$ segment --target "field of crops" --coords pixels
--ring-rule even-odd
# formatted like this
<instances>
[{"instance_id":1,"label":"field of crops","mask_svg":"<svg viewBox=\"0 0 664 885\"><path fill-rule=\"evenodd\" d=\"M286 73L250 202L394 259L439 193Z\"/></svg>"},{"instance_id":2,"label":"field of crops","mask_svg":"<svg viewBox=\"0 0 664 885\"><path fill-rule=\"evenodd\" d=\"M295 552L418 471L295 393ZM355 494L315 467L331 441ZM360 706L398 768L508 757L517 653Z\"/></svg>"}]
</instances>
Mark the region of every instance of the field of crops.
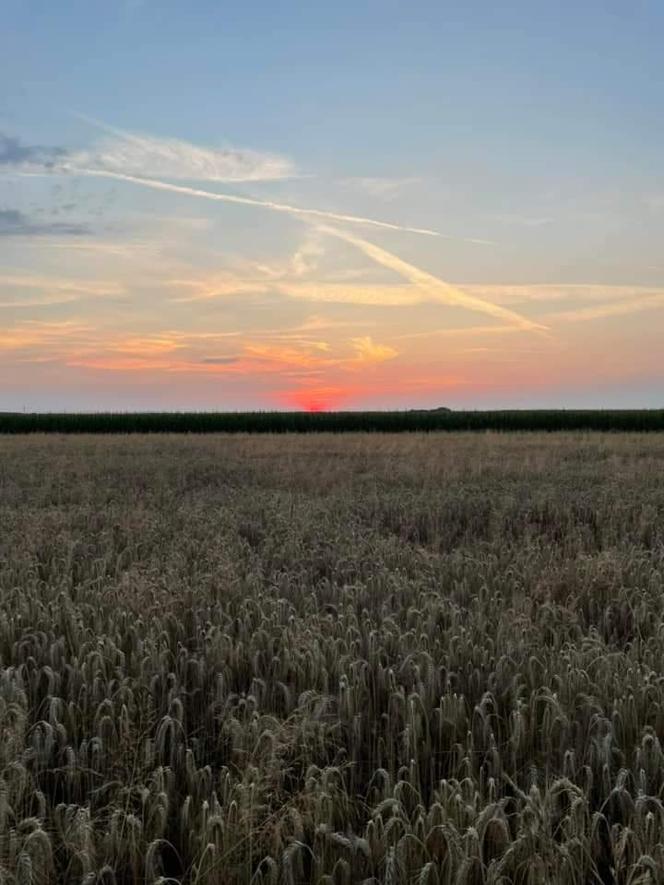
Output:
<instances>
[{"instance_id":1,"label":"field of crops","mask_svg":"<svg viewBox=\"0 0 664 885\"><path fill-rule=\"evenodd\" d=\"M581 431L664 432L664 409L602 410L533 410L457 411L442 408L428 410L353 412L210 412L86 413L20 413L0 412L0 434L52 432L63 433L212 433L367 432L457 431Z\"/></svg>"},{"instance_id":2,"label":"field of crops","mask_svg":"<svg viewBox=\"0 0 664 885\"><path fill-rule=\"evenodd\" d=\"M262 885L383 885L555 885L664 883L664 434L357 434L351 435L115 436L7 436L0 438L0 883Z\"/></svg>"}]
</instances>

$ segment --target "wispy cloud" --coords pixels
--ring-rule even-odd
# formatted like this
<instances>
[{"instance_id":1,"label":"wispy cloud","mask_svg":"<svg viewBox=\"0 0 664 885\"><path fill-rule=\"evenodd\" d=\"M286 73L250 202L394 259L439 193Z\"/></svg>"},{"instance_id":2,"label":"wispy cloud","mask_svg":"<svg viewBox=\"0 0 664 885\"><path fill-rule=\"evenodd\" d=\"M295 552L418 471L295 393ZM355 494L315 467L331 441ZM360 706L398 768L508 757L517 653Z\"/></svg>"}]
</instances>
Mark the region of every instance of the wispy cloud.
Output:
<instances>
[{"instance_id":1,"label":"wispy cloud","mask_svg":"<svg viewBox=\"0 0 664 885\"><path fill-rule=\"evenodd\" d=\"M318 303L360 305L371 307L400 307L431 303L452 304L447 295L442 300L439 290L413 282L358 283L351 279L347 282L340 282L312 279L302 279L303 273L293 266L299 263L298 252L290 262L282 268L272 267L256 264L241 272L226 271L201 277L167 279L164 284L171 288L189 289L192 293L171 298L172 303L190 303L226 298L274 293L293 299ZM464 286L462 291L474 295L474 289L482 287ZM519 319L518 328L523 328L523 321ZM487 308L486 313L497 314Z\"/></svg>"},{"instance_id":2,"label":"wispy cloud","mask_svg":"<svg viewBox=\"0 0 664 885\"><path fill-rule=\"evenodd\" d=\"M95 121L88 121L111 133L110 137L89 150L67 151L62 148L53 148L53 155L45 159L42 148L26 146L11 140L5 151L5 165L25 174L59 173L80 176L101 177L159 190L238 205L251 206L289 214L305 219L324 219L331 221L372 226L389 230L407 232L486 245L491 242L480 238L454 237L431 229L399 224L357 215L297 206L287 203L212 191L175 183L163 179L181 179L221 182L253 182L291 177L295 173L292 164L282 158L250 151L229 150L215 151L175 139L164 139L124 132Z\"/></svg>"},{"instance_id":3,"label":"wispy cloud","mask_svg":"<svg viewBox=\"0 0 664 885\"><path fill-rule=\"evenodd\" d=\"M49 295L30 296L12 299L0 298L0 309L14 309L31 310L42 307L50 307L73 303L79 300L79 296L71 294L55 294Z\"/></svg>"},{"instance_id":4,"label":"wispy cloud","mask_svg":"<svg viewBox=\"0 0 664 885\"><path fill-rule=\"evenodd\" d=\"M60 235L71 236L84 236L91 232L90 228L82 224L63 222L51 222L35 221L17 209L0 209L0 237L5 236L56 236Z\"/></svg>"},{"instance_id":5,"label":"wispy cloud","mask_svg":"<svg viewBox=\"0 0 664 885\"><path fill-rule=\"evenodd\" d=\"M103 240L92 237L88 239L67 239L59 240L50 238L46 241L41 241L37 244L26 243L25 245L34 245L41 250L46 249L61 250L88 255L93 258L110 256L114 258L126 259L154 254L160 251L162 247L153 243L141 242L134 240L130 242L115 242L111 240Z\"/></svg>"},{"instance_id":6,"label":"wispy cloud","mask_svg":"<svg viewBox=\"0 0 664 885\"><path fill-rule=\"evenodd\" d=\"M325 253L320 236L315 230L311 230L294 252L286 261L274 263L235 261L235 267L202 276L173 276L164 282L168 287L190 290L191 294L170 299L175 303L190 303L234 296L263 294L269 292L283 291L283 282L292 280L299 281L310 276L318 269L320 260Z\"/></svg>"},{"instance_id":7,"label":"wispy cloud","mask_svg":"<svg viewBox=\"0 0 664 885\"><path fill-rule=\"evenodd\" d=\"M71 346L73 342L85 340L90 331L90 325L74 320L55 322L43 322L31 320L10 328L0 329L0 351L20 351L38 347L37 353L28 354L39 359L45 356L53 357L66 352L66 348Z\"/></svg>"},{"instance_id":8,"label":"wispy cloud","mask_svg":"<svg viewBox=\"0 0 664 885\"><path fill-rule=\"evenodd\" d=\"M292 256L290 263L289 268L293 275L298 278L304 277L309 275L318 269L319 261L324 254L324 249L319 237L311 233L304 241Z\"/></svg>"},{"instance_id":9,"label":"wispy cloud","mask_svg":"<svg viewBox=\"0 0 664 885\"><path fill-rule=\"evenodd\" d=\"M276 282L273 287L289 297L319 302L376 306L409 306L439 300L423 289L415 285L391 284L372 284L309 282Z\"/></svg>"},{"instance_id":10,"label":"wispy cloud","mask_svg":"<svg viewBox=\"0 0 664 885\"><path fill-rule=\"evenodd\" d=\"M287 157L241 148L215 148L199 146L178 138L160 138L149 135L127 132L88 118L82 117L109 134L90 149L71 153L66 160L70 167L91 168L153 178L163 178L218 182L252 182L278 180L293 177L296 173L293 163Z\"/></svg>"},{"instance_id":11,"label":"wispy cloud","mask_svg":"<svg viewBox=\"0 0 664 885\"><path fill-rule=\"evenodd\" d=\"M264 280L248 278L228 272L227 273L215 274L203 279L196 279L176 278L165 281L165 285L169 287L190 289L192 294L179 296L171 299L172 303L192 303L234 296L259 294L271 291L274 287Z\"/></svg>"},{"instance_id":12,"label":"wispy cloud","mask_svg":"<svg viewBox=\"0 0 664 885\"><path fill-rule=\"evenodd\" d=\"M0 275L0 308L7 308L28 310L37 307L51 306L76 302L89 297L118 296L125 292L124 288L117 282L92 280L72 280L33 275L10 275ZM3 297L4 292L8 292L10 297Z\"/></svg>"},{"instance_id":13,"label":"wispy cloud","mask_svg":"<svg viewBox=\"0 0 664 885\"><path fill-rule=\"evenodd\" d=\"M235 297L275 293L288 298L324 304L344 304L374 306L409 306L440 301L431 292L413 284L390 283L372 284L350 282L331 282L302 279L292 268L279 273L273 268L256 265L253 269L244 273L225 272L212 274L201 278L176 278L165 281L165 285L171 288L190 289L192 294L179 295L171 299L172 303L190 303Z\"/></svg>"},{"instance_id":14,"label":"wispy cloud","mask_svg":"<svg viewBox=\"0 0 664 885\"><path fill-rule=\"evenodd\" d=\"M247 356L279 365L284 365L292 367L318 368L331 366L332 362L320 349L315 347L300 347L266 343L255 344L249 343L245 346L245 352Z\"/></svg>"},{"instance_id":15,"label":"wispy cloud","mask_svg":"<svg viewBox=\"0 0 664 885\"><path fill-rule=\"evenodd\" d=\"M222 366L235 364L242 358L238 356L226 356L222 357L203 357L200 362L205 365Z\"/></svg>"},{"instance_id":16,"label":"wispy cloud","mask_svg":"<svg viewBox=\"0 0 664 885\"><path fill-rule=\"evenodd\" d=\"M502 287L453 286L405 262L383 249L335 228L318 227L316 237L308 237L287 262L271 265L252 263L235 270L199 277L169 279L165 284L171 287L190 289L191 294L176 297L171 301L183 303L247 295L278 294L288 298L320 303L362 305L377 307L399 307L430 303L444 303L486 313L501 319L520 329L543 328L536 323L493 302L492 295L502 293ZM333 235L352 244L378 264L406 278L407 282L359 283L354 279L343 281L321 279L319 260L325 253L320 237ZM506 298L516 297L521 301L529 301L517 287L517 297L511 291ZM485 290L489 297L483 299L479 293Z\"/></svg>"},{"instance_id":17,"label":"wispy cloud","mask_svg":"<svg viewBox=\"0 0 664 885\"><path fill-rule=\"evenodd\" d=\"M216 182L254 182L280 180L296 175L293 163L288 159L279 155L246 149L202 147L180 139L157 137L127 132L84 118L109 133L88 149L71 151L63 147L49 147L25 144L17 137L0 133L0 166L11 167L25 172L82 170L93 168L101 171L123 173L151 178L162 178Z\"/></svg>"},{"instance_id":18,"label":"wispy cloud","mask_svg":"<svg viewBox=\"0 0 664 885\"><path fill-rule=\"evenodd\" d=\"M5 166L40 167L53 168L67 153L64 148L25 144L19 138L0 132L0 167Z\"/></svg>"},{"instance_id":19,"label":"wispy cloud","mask_svg":"<svg viewBox=\"0 0 664 885\"><path fill-rule=\"evenodd\" d=\"M574 303L583 302L606 302L655 295L664 291L659 287L651 287L597 284L540 284L534 283L513 285L497 284L486 285L482 284L473 284L463 285L464 290L477 296L501 305L540 304L570 301Z\"/></svg>"},{"instance_id":20,"label":"wispy cloud","mask_svg":"<svg viewBox=\"0 0 664 885\"><path fill-rule=\"evenodd\" d=\"M39 289L48 289L60 292L69 292L86 295L116 295L121 294L125 291L124 286L117 282L79 279L64 279L55 277L35 275L5 274L0 274L0 287Z\"/></svg>"},{"instance_id":21,"label":"wispy cloud","mask_svg":"<svg viewBox=\"0 0 664 885\"><path fill-rule=\"evenodd\" d=\"M176 336L165 334L154 334L145 336L133 336L122 340L114 344L111 348L116 352L141 356L151 356L176 352L185 346L184 342Z\"/></svg>"},{"instance_id":22,"label":"wispy cloud","mask_svg":"<svg viewBox=\"0 0 664 885\"><path fill-rule=\"evenodd\" d=\"M354 246L378 264L398 274L408 280L432 300L452 306L460 307L489 315L513 325L519 325L522 329L535 330L543 330L543 326L513 311L475 296L403 260L394 254L372 243L336 228L321 226L321 230Z\"/></svg>"},{"instance_id":23,"label":"wispy cloud","mask_svg":"<svg viewBox=\"0 0 664 885\"><path fill-rule=\"evenodd\" d=\"M401 334L397 336L399 340L424 339L433 337L454 338L470 338L475 339L486 336L492 337L524 332L524 325L520 324L492 325L475 325L471 326L434 328Z\"/></svg>"},{"instance_id":24,"label":"wispy cloud","mask_svg":"<svg viewBox=\"0 0 664 885\"><path fill-rule=\"evenodd\" d=\"M0 351L14 351L22 362L55 361L71 367L118 372L146 372L159 371L182 374L220 374L271 377L313 377L329 371L348 373L365 370L398 356L396 348L376 341L370 336L337 339L333 344L319 336L325 325L312 318L289 331L296 333L290 337L279 330L244 333L235 331L219 333L164 331L140 335L127 335L75 322L45 323L27 322L16 325L0 335ZM210 349L219 347L219 352L210 354Z\"/></svg>"},{"instance_id":25,"label":"wispy cloud","mask_svg":"<svg viewBox=\"0 0 664 885\"><path fill-rule=\"evenodd\" d=\"M552 324L556 322L568 322L573 323L615 317L627 316L639 312L664 308L664 290L655 293L638 296L627 300L547 314L547 318Z\"/></svg>"},{"instance_id":26,"label":"wispy cloud","mask_svg":"<svg viewBox=\"0 0 664 885\"><path fill-rule=\"evenodd\" d=\"M490 285L469 285L463 287L467 292L501 305L535 304L539 306L569 303L570 308L566 310L549 311L540 317L546 324L583 322L616 316L624 316L664 306L664 289L657 287L598 284L533 284L511 285L494 284Z\"/></svg>"},{"instance_id":27,"label":"wispy cloud","mask_svg":"<svg viewBox=\"0 0 664 885\"><path fill-rule=\"evenodd\" d=\"M383 362L394 358L398 355L398 351L394 348L387 345L375 343L371 336L353 338L351 342L355 351L358 363L363 365L367 364Z\"/></svg>"}]
</instances>

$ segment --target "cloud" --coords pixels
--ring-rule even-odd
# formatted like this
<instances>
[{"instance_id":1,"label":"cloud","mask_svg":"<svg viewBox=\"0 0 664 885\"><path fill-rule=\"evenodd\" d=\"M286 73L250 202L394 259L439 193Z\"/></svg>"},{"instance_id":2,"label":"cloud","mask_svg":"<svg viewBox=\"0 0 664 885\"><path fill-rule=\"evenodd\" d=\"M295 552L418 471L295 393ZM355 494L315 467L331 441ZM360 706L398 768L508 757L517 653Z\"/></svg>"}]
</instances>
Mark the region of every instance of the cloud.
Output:
<instances>
[{"instance_id":1,"label":"cloud","mask_svg":"<svg viewBox=\"0 0 664 885\"><path fill-rule=\"evenodd\" d=\"M238 296L277 293L289 298L320 303L349 304L382 307L398 307L440 302L440 298L427 289L412 283L359 284L354 282L303 281L298 276L295 268L285 269L279 272L274 268L256 265L252 274L245 275L229 273L217 274L202 279L172 279L165 282L166 286L193 290L191 295L181 296L171 299L172 303L186 303ZM464 291L470 291L473 287L464 287Z\"/></svg>"},{"instance_id":2,"label":"cloud","mask_svg":"<svg viewBox=\"0 0 664 885\"><path fill-rule=\"evenodd\" d=\"M267 344L245 344L245 353L250 357L278 365L283 364L288 366L310 368L333 364L326 358L322 358L315 352L316 348L301 348L290 346Z\"/></svg>"},{"instance_id":3,"label":"cloud","mask_svg":"<svg viewBox=\"0 0 664 885\"><path fill-rule=\"evenodd\" d=\"M38 167L53 168L67 153L64 148L27 145L22 143L19 138L0 132L0 166L18 166L29 167L34 166Z\"/></svg>"},{"instance_id":4,"label":"cloud","mask_svg":"<svg viewBox=\"0 0 664 885\"><path fill-rule=\"evenodd\" d=\"M427 329L428 330L399 334L398 340L405 340L422 338L428 338L434 336L439 337L462 338L468 336L475 338L479 336L500 336L524 331L523 325L519 324L514 324L510 325L490 325Z\"/></svg>"},{"instance_id":5,"label":"cloud","mask_svg":"<svg viewBox=\"0 0 664 885\"><path fill-rule=\"evenodd\" d=\"M103 124L97 124L113 134L96 143L91 149L70 153L67 159L67 165L74 168L95 169L145 177L218 182L252 182L278 180L293 177L296 173L292 162L285 157L246 149L202 147L180 139L164 138L126 132L108 127Z\"/></svg>"},{"instance_id":6,"label":"cloud","mask_svg":"<svg viewBox=\"0 0 664 885\"><path fill-rule=\"evenodd\" d=\"M174 336L170 336L167 334L160 335L136 336L125 339L111 345L109 349L115 352L140 355L154 355L170 353L179 350L185 345Z\"/></svg>"},{"instance_id":7,"label":"cloud","mask_svg":"<svg viewBox=\"0 0 664 885\"><path fill-rule=\"evenodd\" d=\"M40 354L36 357L41 360L45 355L55 356L57 352L62 352L62 348L67 342L87 336L91 327L74 320L58 322L43 322L31 320L14 327L6 329L0 329L0 352L7 350L18 351L35 347L40 348ZM49 354L44 353L42 348L50 348Z\"/></svg>"},{"instance_id":8,"label":"cloud","mask_svg":"<svg viewBox=\"0 0 664 885\"><path fill-rule=\"evenodd\" d=\"M84 353L80 355L75 354L65 358L65 365L72 368L79 368L103 371L121 372L154 371L164 372L172 370L178 366L167 360L147 357L97 356ZM190 371L194 370L190 367Z\"/></svg>"},{"instance_id":9,"label":"cloud","mask_svg":"<svg viewBox=\"0 0 664 885\"><path fill-rule=\"evenodd\" d=\"M67 304L77 301L79 297L72 295L60 294L62 295L49 295L6 300L0 300L0 309L29 309Z\"/></svg>"},{"instance_id":10,"label":"cloud","mask_svg":"<svg viewBox=\"0 0 664 885\"><path fill-rule=\"evenodd\" d=\"M336 228L321 226L320 230L353 245L378 264L391 270L413 283L419 290L431 300L489 315L513 325L517 325L524 329L541 331L545 327L528 319L513 311L472 295L460 288L448 283L417 267L404 261L392 253L367 241Z\"/></svg>"},{"instance_id":11,"label":"cloud","mask_svg":"<svg viewBox=\"0 0 664 885\"><path fill-rule=\"evenodd\" d=\"M34 221L17 209L0 209L0 236L55 236L59 235L72 236L84 236L90 234L90 229L85 225L63 222L48 222Z\"/></svg>"},{"instance_id":12,"label":"cloud","mask_svg":"<svg viewBox=\"0 0 664 885\"><path fill-rule=\"evenodd\" d=\"M272 375L299 375L333 363L329 361L322 361L306 350L269 345L247 344L242 355L234 355L215 357L202 357L191 353L173 357L159 351L138 353L111 346L82 348L66 357L66 365L106 371L147 371L158 370L173 373L195 374L208 373L248 376L253 375L268 377Z\"/></svg>"},{"instance_id":13,"label":"cloud","mask_svg":"<svg viewBox=\"0 0 664 885\"><path fill-rule=\"evenodd\" d=\"M208 365L232 365L236 363L240 360L240 356L229 356L227 357L205 357L201 359L201 363Z\"/></svg>"},{"instance_id":14,"label":"cloud","mask_svg":"<svg viewBox=\"0 0 664 885\"><path fill-rule=\"evenodd\" d=\"M8 291L13 294L18 290L22 294L13 297L0 299L0 308L25 309L66 304L80 301L85 298L98 298L106 296L116 297L124 294L126 290L120 284L110 281L61 279L31 275L13 275L0 275L0 292Z\"/></svg>"},{"instance_id":15,"label":"cloud","mask_svg":"<svg viewBox=\"0 0 664 885\"><path fill-rule=\"evenodd\" d=\"M312 378L328 371L353 372L390 360L399 355L394 348L374 341L370 336L350 338L333 346L327 341L305 336L290 339L270 330L250 334L252 339L234 343L231 353L223 353L225 340L241 333L157 332L145 336L123 337L101 330L85 329L86 335L79 326L24 324L13 329L5 341L0 340L0 349L26 350L23 359L31 360L48 358L63 361L66 365L105 371L160 371L185 374L216 373L234 375L261 376L267 379L273 376ZM208 348L217 345L222 353L210 354ZM299 328L319 325L306 322Z\"/></svg>"},{"instance_id":16,"label":"cloud","mask_svg":"<svg viewBox=\"0 0 664 885\"><path fill-rule=\"evenodd\" d=\"M222 182L250 182L287 178L295 174L290 162L281 157L244 150L215 150L204 148L176 139L163 139L123 132L93 120L88 120L112 135L90 150L68 152L61 148L46 149L24 146L7 136L6 165L28 174L51 172L107 178L165 191L221 202L262 208L299 217L373 226L385 229L412 233L487 245L490 241L477 238L456 238L431 229L397 224L367 217L297 206L285 203L211 191L173 183L162 179L189 179ZM43 150L51 150L51 155L45 160Z\"/></svg>"},{"instance_id":17,"label":"cloud","mask_svg":"<svg viewBox=\"0 0 664 885\"><path fill-rule=\"evenodd\" d=\"M351 342L355 351L357 361L362 364L371 363L378 363L395 358L399 352L390 346L375 343L370 336L351 338Z\"/></svg>"},{"instance_id":18,"label":"cloud","mask_svg":"<svg viewBox=\"0 0 664 885\"><path fill-rule=\"evenodd\" d=\"M288 259L269 263L270 264L254 262L252 266L262 277L274 281L280 281L298 279L304 279L312 276L315 272L320 270L322 260L326 254L323 238L315 228L307 228L303 240Z\"/></svg>"},{"instance_id":19,"label":"cloud","mask_svg":"<svg viewBox=\"0 0 664 885\"><path fill-rule=\"evenodd\" d=\"M305 240L292 256L290 264L290 269L295 277L304 277L314 272L318 268L319 260L324 254L324 249L320 240L317 236L311 235L305 239Z\"/></svg>"},{"instance_id":20,"label":"cloud","mask_svg":"<svg viewBox=\"0 0 664 885\"><path fill-rule=\"evenodd\" d=\"M568 301L572 306L569 310L550 311L542 318L547 323L554 324L558 322L572 323L618 316L624 316L664 306L664 289L656 287L595 284L541 284L501 285L464 285L465 291L502 305L535 304L555 304Z\"/></svg>"},{"instance_id":21,"label":"cloud","mask_svg":"<svg viewBox=\"0 0 664 885\"><path fill-rule=\"evenodd\" d=\"M433 301L431 294L414 285L388 284L375 284L363 285L340 283L311 282L302 283L296 281L274 284L276 289L289 297L319 302L343 303L372 306L408 306Z\"/></svg>"},{"instance_id":22,"label":"cloud","mask_svg":"<svg viewBox=\"0 0 664 885\"><path fill-rule=\"evenodd\" d=\"M121 295L125 290L123 286L116 282L112 281L59 279L52 277L33 275L22 275L0 274L0 287L40 289L49 289L60 292L68 292L85 295Z\"/></svg>"},{"instance_id":23,"label":"cloud","mask_svg":"<svg viewBox=\"0 0 664 885\"><path fill-rule=\"evenodd\" d=\"M398 356L398 351L389 346L374 342L371 336L351 338L349 343L352 349L353 356L332 356L330 344L323 341L314 341L303 347L292 347L270 344L254 344L245 346L245 352L248 356L270 361L278 364L282 363L292 367L309 368L333 368L353 370L384 362Z\"/></svg>"},{"instance_id":24,"label":"cloud","mask_svg":"<svg viewBox=\"0 0 664 885\"><path fill-rule=\"evenodd\" d=\"M463 285L464 290L477 296L498 304L507 305L569 301L601 302L627 299L636 295L645 296L658 294L664 290L654 287L594 284L530 284L508 285L499 284L483 285Z\"/></svg>"},{"instance_id":25,"label":"cloud","mask_svg":"<svg viewBox=\"0 0 664 885\"><path fill-rule=\"evenodd\" d=\"M19 138L0 133L0 164L27 172L50 171L72 171L94 168L101 171L123 173L151 178L164 178L219 182L252 182L276 180L292 177L296 174L291 160L277 155L245 149L226 148L218 149L203 147L176 138L160 138L118 130L93 121L96 125L110 133L86 150L70 151L62 147L49 147L25 144Z\"/></svg>"},{"instance_id":26,"label":"cloud","mask_svg":"<svg viewBox=\"0 0 664 885\"><path fill-rule=\"evenodd\" d=\"M306 239L289 260L282 263L268 265L253 263L235 270L197 278L173 278L165 283L171 287L191 289L192 293L171 300L183 303L245 295L279 294L289 298L313 302L388 307L399 307L430 303L460 304L505 319L519 329L536 327L536 324L494 303L494 298L529 302L527 287L477 286L454 287L428 274L426 285L422 285L422 272L414 273L417 269L393 255L389 261L384 257L392 254L338 231L337 235L357 245L361 242L372 248L371 259L377 261L377 250L380 256L379 264L408 277L408 282L359 283L353 279L346 282L311 278L314 271L318 270L318 258L325 253L319 236L332 230L321 227L317 231L318 236ZM482 298L484 292L488 297Z\"/></svg>"},{"instance_id":27,"label":"cloud","mask_svg":"<svg viewBox=\"0 0 664 885\"><path fill-rule=\"evenodd\" d=\"M569 322L574 323L613 317L626 316L643 311L664 308L664 291L660 291L653 294L649 294L627 300L548 314L546 319L552 323L559 322Z\"/></svg>"},{"instance_id":28,"label":"cloud","mask_svg":"<svg viewBox=\"0 0 664 885\"><path fill-rule=\"evenodd\" d=\"M193 290L192 294L178 297L171 299L172 303L190 303L240 295L251 295L265 293L274 288L264 280L248 278L228 272L221 274L216 274L204 279L195 279L178 278L167 280L164 284L170 287L189 289Z\"/></svg>"},{"instance_id":29,"label":"cloud","mask_svg":"<svg viewBox=\"0 0 664 885\"><path fill-rule=\"evenodd\" d=\"M125 259L147 256L151 256L160 249L152 243L133 242L116 242L92 238L79 240L75 239L58 241L50 239L46 242L40 242L38 246L40 250L46 248L81 253L85 256L99 256L103 257L110 256ZM31 245L29 242L24 245Z\"/></svg>"}]
</instances>

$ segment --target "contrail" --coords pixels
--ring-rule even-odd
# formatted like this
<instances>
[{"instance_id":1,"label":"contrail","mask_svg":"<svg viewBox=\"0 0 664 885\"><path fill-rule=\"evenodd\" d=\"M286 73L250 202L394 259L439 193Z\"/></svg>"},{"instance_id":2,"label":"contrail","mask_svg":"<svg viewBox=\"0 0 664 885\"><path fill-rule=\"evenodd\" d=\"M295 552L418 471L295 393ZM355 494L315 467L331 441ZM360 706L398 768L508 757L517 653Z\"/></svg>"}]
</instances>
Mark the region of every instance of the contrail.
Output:
<instances>
[{"instance_id":1,"label":"contrail","mask_svg":"<svg viewBox=\"0 0 664 885\"><path fill-rule=\"evenodd\" d=\"M664 307L664 290L631 299L567 311L549 313L547 319L551 322L561 321L574 323L584 321L619 316L625 316L638 312Z\"/></svg>"},{"instance_id":2,"label":"contrail","mask_svg":"<svg viewBox=\"0 0 664 885\"><path fill-rule=\"evenodd\" d=\"M532 321L513 311L472 295L401 259L397 256L370 242L333 227L320 224L319 229L324 233L345 241L359 249L378 264L394 271L417 286L421 290L437 301L490 315L514 324L525 330L545 331L546 327ZM294 206L287 204L205 190L108 170L79 168L64 165L60 168L65 172L96 177L104 177L136 184L149 188L188 195L220 202L258 207L306 218L314 218L368 225L384 229L407 232L448 239L452 237L430 229L405 226L369 218ZM484 240L461 238L468 242L488 243Z\"/></svg>"},{"instance_id":3,"label":"contrail","mask_svg":"<svg viewBox=\"0 0 664 885\"><path fill-rule=\"evenodd\" d=\"M464 238L458 238L425 228L411 227L359 216L336 213L317 209L299 207L288 204L205 190L108 170L79 168L72 166L62 165L61 170L70 174L109 178L132 183L149 188L188 195L220 202L264 208L273 211L282 212L305 218L309 217L349 223L367 225L390 230L406 232L447 239L459 239L477 244L491 244L487 240Z\"/></svg>"},{"instance_id":4,"label":"contrail","mask_svg":"<svg viewBox=\"0 0 664 885\"><path fill-rule=\"evenodd\" d=\"M534 322L511 310L472 295L453 285L448 283L417 267L404 261L397 256L374 244L334 227L320 226L321 231L353 245L378 264L391 270L408 280L436 301L490 315L513 324L517 324L522 330L543 331L546 327Z\"/></svg>"}]
</instances>

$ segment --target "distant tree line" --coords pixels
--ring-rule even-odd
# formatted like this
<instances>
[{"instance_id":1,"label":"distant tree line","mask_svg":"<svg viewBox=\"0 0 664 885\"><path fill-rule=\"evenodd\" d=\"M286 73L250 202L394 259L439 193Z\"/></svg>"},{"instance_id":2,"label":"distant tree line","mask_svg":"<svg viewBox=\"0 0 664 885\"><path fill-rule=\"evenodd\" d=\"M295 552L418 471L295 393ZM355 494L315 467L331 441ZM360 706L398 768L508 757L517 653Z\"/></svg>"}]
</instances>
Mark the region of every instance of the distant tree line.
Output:
<instances>
[{"instance_id":1,"label":"distant tree line","mask_svg":"<svg viewBox=\"0 0 664 885\"><path fill-rule=\"evenodd\" d=\"M183 412L107 413L0 413L0 434L34 433L264 433L454 431L590 431L645 432L664 431L664 409L634 410L533 410L457 411L435 409L430 410L355 412Z\"/></svg>"}]
</instances>

